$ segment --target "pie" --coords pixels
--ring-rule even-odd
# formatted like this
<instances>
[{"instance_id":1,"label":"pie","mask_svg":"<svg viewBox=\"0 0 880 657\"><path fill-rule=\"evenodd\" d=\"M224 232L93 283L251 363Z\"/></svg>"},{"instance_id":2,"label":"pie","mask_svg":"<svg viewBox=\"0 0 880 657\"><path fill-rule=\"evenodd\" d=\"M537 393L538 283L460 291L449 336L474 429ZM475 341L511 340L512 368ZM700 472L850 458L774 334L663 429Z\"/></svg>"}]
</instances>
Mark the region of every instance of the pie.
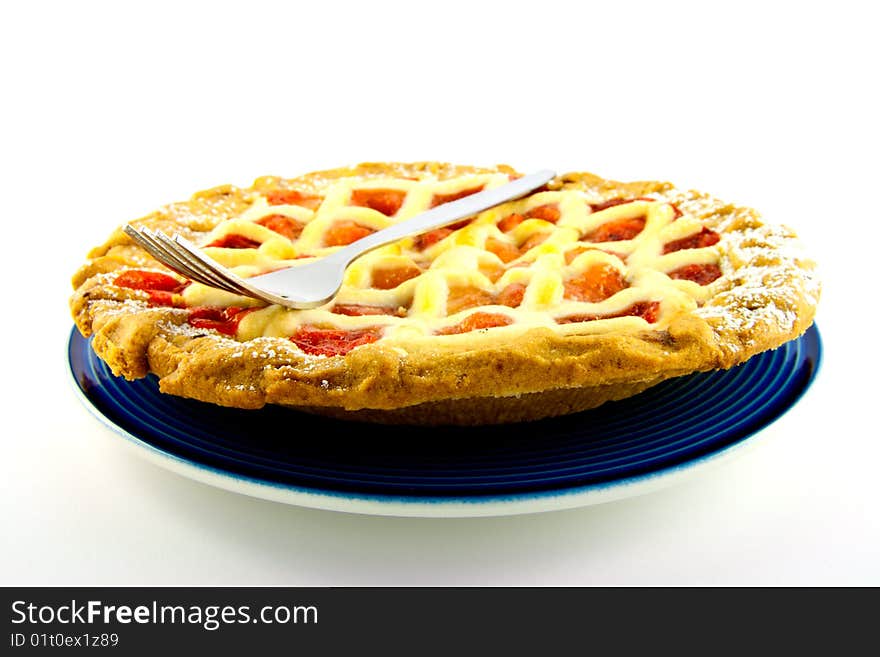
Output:
<instances>
[{"instance_id":1,"label":"pie","mask_svg":"<svg viewBox=\"0 0 880 657\"><path fill-rule=\"evenodd\" d=\"M482 424L526 421L580 411L633 395L671 377L734 366L799 336L812 323L820 290L812 262L803 256L791 229L765 223L755 211L661 182L614 182L584 172L561 175L534 193L451 225L372 251L349 265L342 289L332 302L312 310L291 310L191 282L160 265L117 229L74 275L71 308L77 327L115 374L132 380L153 373L162 392L248 410L272 404L343 418L386 423L433 424ZM227 185L197 193L190 200L169 205L131 224L185 236L243 278L298 265L435 206L505 183L521 175L508 166L485 168L425 162L364 164L290 178L262 177L247 189Z\"/></svg>"}]
</instances>

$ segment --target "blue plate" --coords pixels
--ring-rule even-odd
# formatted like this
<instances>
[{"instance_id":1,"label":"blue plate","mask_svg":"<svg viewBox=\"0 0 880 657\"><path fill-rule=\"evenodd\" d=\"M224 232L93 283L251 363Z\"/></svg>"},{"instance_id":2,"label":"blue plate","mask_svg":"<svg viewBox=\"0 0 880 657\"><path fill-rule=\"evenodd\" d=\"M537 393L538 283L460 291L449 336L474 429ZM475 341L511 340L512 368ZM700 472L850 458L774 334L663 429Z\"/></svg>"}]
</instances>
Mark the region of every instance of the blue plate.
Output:
<instances>
[{"instance_id":1,"label":"blue plate","mask_svg":"<svg viewBox=\"0 0 880 657\"><path fill-rule=\"evenodd\" d=\"M690 375L664 382L632 398L564 417L500 427L454 428L377 427L323 418L279 407L243 411L161 394L154 376L132 382L114 376L74 328L69 339L69 366L83 401L99 419L122 436L144 456L182 475L236 492L311 507L387 515L446 516L504 515L580 506L638 494L672 483L687 473L729 454L792 407L810 386L820 365L822 348L818 330L814 325L799 339L762 354L731 370Z\"/></svg>"}]
</instances>

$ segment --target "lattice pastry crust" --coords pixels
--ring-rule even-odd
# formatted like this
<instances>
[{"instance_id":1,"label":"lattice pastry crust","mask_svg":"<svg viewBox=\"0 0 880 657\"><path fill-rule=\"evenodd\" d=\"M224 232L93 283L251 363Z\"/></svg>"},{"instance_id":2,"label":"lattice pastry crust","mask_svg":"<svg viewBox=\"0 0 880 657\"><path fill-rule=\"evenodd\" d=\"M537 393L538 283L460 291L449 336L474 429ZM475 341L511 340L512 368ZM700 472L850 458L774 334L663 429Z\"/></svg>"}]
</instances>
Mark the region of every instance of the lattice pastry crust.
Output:
<instances>
[{"instance_id":1,"label":"lattice pastry crust","mask_svg":"<svg viewBox=\"0 0 880 657\"><path fill-rule=\"evenodd\" d=\"M802 257L792 231L763 223L756 212L660 182L619 183L583 173L565 174L529 197L493 208L459 224L373 251L352 264L337 299L317 310L293 311L190 283L164 269L117 230L75 275L71 308L78 327L116 374L134 379L155 372L161 391L243 409L278 403L328 415L382 422L477 424L526 420L578 411L632 395L670 377L734 365L800 335L812 322L819 291L813 264ZM506 182L518 173L508 167L480 168L431 163L371 164L310 174L294 179L260 178L248 189L223 186L197 194L187 202L172 204L133 223L185 235L239 275L248 276L298 264L438 204Z\"/></svg>"}]
</instances>

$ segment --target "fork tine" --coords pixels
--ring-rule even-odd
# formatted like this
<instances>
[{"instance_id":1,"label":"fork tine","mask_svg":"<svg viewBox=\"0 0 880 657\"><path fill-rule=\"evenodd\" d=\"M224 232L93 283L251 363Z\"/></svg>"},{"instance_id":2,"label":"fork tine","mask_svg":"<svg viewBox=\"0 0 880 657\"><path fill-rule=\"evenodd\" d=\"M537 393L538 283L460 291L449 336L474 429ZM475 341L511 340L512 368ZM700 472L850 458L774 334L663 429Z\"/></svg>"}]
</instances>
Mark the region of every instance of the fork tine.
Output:
<instances>
[{"instance_id":1,"label":"fork tine","mask_svg":"<svg viewBox=\"0 0 880 657\"><path fill-rule=\"evenodd\" d=\"M178 256L175 252L168 248L167 244L161 239L161 233L150 231L146 228L142 232L142 239L152 247L154 255L168 266L191 279L192 280L214 287L216 283L206 276L199 270L192 267L184 260Z\"/></svg>"},{"instance_id":2,"label":"fork tine","mask_svg":"<svg viewBox=\"0 0 880 657\"><path fill-rule=\"evenodd\" d=\"M124 232L153 257L178 273L196 282L232 293L258 299L271 304L287 304L287 299L253 286L205 255L193 244L178 235L171 238L161 232L145 228L139 229L129 224L123 227Z\"/></svg>"},{"instance_id":3,"label":"fork tine","mask_svg":"<svg viewBox=\"0 0 880 657\"><path fill-rule=\"evenodd\" d=\"M173 268L190 277L198 274L188 267L181 261L161 243L153 233L147 229L143 229L138 234L138 239L141 244L156 257Z\"/></svg>"},{"instance_id":4,"label":"fork tine","mask_svg":"<svg viewBox=\"0 0 880 657\"><path fill-rule=\"evenodd\" d=\"M126 225L123 230L135 241L158 260L191 280L232 293L262 300L273 304L279 300L266 296L258 289L251 286L218 263L200 253L196 247L179 236L172 239L163 233L145 228L137 229L130 225Z\"/></svg>"},{"instance_id":5,"label":"fork tine","mask_svg":"<svg viewBox=\"0 0 880 657\"><path fill-rule=\"evenodd\" d=\"M151 231L145 228L139 230L130 225L126 225L123 230L128 235L138 244L155 258L175 271L190 279L212 287L217 287L217 281L202 273L202 270L192 267L162 240L163 235L157 231Z\"/></svg>"},{"instance_id":6,"label":"fork tine","mask_svg":"<svg viewBox=\"0 0 880 657\"><path fill-rule=\"evenodd\" d=\"M192 255L180 246L175 239L162 235L161 239L168 250L174 253L176 257L187 264L187 266L196 271L204 278L209 281L212 286L232 292L237 292L238 290L233 281L224 275L218 268L212 267L192 257Z\"/></svg>"},{"instance_id":7,"label":"fork tine","mask_svg":"<svg viewBox=\"0 0 880 657\"><path fill-rule=\"evenodd\" d=\"M165 250L153 242L148 236L144 234L145 229L140 230L128 224L123 227L123 231L141 247L157 260L167 265L176 271L178 271L176 264L165 262L170 258ZM185 272L178 272L183 274Z\"/></svg>"},{"instance_id":8,"label":"fork tine","mask_svg":"<svg viewBox=\"0 0 880 657\"><path fill-rule=\"evenodd\" d=\"M172 238L159 231L143 228L139 229L129 224L123 227L124 232L153 257L178 273L194 281L235 294L257 299L267 303L297 308L310 308L323 304L325 300L318 302L293 302L286 296L254 286L202 253L196 246L177 234Z\"/></svg>"},{"instance_id":9,"label":"fork tine","mask_svg":"<svg viewBox=\"0 0 880 657\"><path fill-rule=\"evenodd\" d=\"M193 275L196 280L215 282L211 280L209 273L204 271L199 267L195 267L185 258L180 254L172 241L165 234L158 231L145 230L143 231L145 237L153 242L156 247L164 252L166 258L170 259L177 266Z\"/></svg>"},{"instance_id":10,"label":"fork tine","mask_svg":"<svg viewBox=\"0 0 880 657\"><path fill-rule=\"evenodd\" d=\"M240 278L221 265L203 255L192 245L178 235L173 239L163 235L163 242L179 257L184 260L191 268L196 269L209 279L214 281L213 286L230 292L256 298L265 299L247 286Z\"/></svg>"},{"instance_id":11,"label":"fork tine","mask_svg":"<svg viewBox=\"0 0 880 657\"><path fill-rule=\"evenodd\" d=\"M289 305L287 298L255 286L245 279L239 277L218 263L202 253L195 245L179 235L175 235L173 242L182 256L188 257L188 261L196 261L206 268L209 268L219 276L223 276L225 280L237 293L257 299L272 304Z\"/></svg>"},{"instance_id":12,"label":"fork tine","mask_svg":"<svg viewBox=\"0 0 880 657\"><path fill-rule=\"evenodd\" d=\"M225 280L209 269L197 262L193 262L186 253L182 251L172 239L161 233L156 232L151 235L164 250L171 257L184 268L194 275L194 279L207 285L230 291L229 287Z\"/></svg>"}]
</instances>

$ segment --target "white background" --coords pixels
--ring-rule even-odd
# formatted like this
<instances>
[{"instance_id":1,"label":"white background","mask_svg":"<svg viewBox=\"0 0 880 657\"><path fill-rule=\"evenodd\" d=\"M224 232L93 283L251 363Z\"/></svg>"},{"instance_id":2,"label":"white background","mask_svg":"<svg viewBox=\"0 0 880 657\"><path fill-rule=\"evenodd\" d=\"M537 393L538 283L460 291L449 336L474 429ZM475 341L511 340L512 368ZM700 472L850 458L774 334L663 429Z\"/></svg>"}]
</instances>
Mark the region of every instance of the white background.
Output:
<instances>
[{"instance_id":1,"label":"white background","mask_svg":"<svg viewBox=\"0 0 880 657\"><path fill-rule=\"evenodd\" d=\"M880 443L876 424L878 177L878 45L867 3L628 3L536 2L338 3L5 3L0 11L0 133L4 271L2 460L0 464L0 584L450 585L880 585ZM768 219L795 226L821 267L825 286L818 317L826 347L824 369L805 400L757 438L756 448L706 475L650 495L587 508L508 518L444 520L369 517L291 507L219 491L166 472L132 454L79 403L68 381L65 347L71 324L67 306L69 280L88 250L119 224L200 189L227 182L245 185L261 174L293 175L359 161L419 159L591 171L616 179L665 179L760 209Z\"/></svg>"}]
</instances>

